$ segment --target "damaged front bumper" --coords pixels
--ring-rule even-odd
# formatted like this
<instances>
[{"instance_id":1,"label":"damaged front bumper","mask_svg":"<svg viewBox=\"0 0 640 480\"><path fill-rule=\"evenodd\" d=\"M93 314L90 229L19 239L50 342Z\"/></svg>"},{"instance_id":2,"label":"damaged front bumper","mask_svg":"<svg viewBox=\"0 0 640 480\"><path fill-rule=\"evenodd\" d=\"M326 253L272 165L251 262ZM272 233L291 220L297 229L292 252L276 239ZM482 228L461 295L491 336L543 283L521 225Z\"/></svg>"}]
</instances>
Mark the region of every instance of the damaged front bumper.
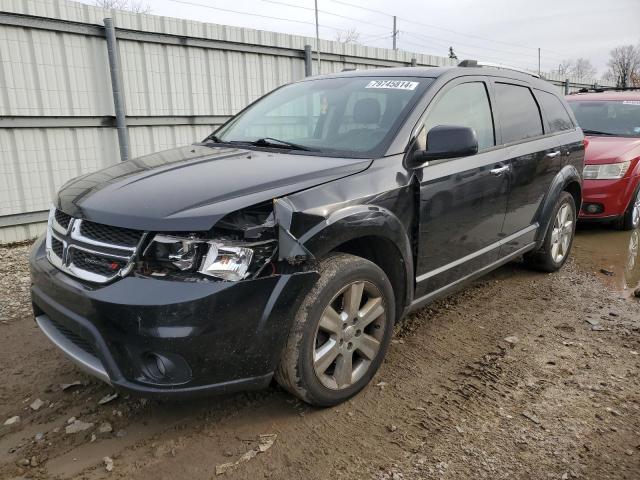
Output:
<instances>
[{"instance_id":1,"label":"damaged front bumper","mask_svg":"<svg viewBox=\"0 0 640 480\"><path fill-rule=\"evenodd\" d=\"M300 302L318 278L317 272L312 271L274 275L236 282L214 281L185 282L181 280L148 278L131 275L106 285L86 285L54 267L46 258L44 242L41 238L33 248L30 260L33 305L38 325L57 346L83 369L121 390L162 397L231 392L265 387L271 379Z\"/></svg>"}]
</instances>

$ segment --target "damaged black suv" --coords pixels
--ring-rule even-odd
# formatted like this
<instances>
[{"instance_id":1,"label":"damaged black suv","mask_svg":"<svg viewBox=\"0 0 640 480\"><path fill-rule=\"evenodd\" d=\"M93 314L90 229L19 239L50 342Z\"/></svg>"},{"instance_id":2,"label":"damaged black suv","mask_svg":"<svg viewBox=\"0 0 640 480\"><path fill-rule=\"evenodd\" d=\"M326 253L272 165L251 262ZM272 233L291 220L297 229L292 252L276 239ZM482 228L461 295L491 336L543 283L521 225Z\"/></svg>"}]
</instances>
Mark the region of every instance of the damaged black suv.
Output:
<instances>
[{"instance_id":1,"label":"damaged black suv","mask_svg":"<svg viewBox=\"0 0 640 480\"><path fill-rule=\"evenodd\" d=\"M134 159L70 181L61 188L51 209L46 235L36 243L31 254L32 300L37 323L46 336L82 368L119 389L145 395L178 396L266 387L274 377L284 388L311 404L329 406L353 396L369 382L384 358L395 323L410 311L519 256L539 270L559 270L569 255L581 193L584 147L582 133L556 88L532 75L508 69L467 64L454 68L405 68L346 72L312 78L281 87L253 103L202 142Z\"/></svg>"}]
</instances>

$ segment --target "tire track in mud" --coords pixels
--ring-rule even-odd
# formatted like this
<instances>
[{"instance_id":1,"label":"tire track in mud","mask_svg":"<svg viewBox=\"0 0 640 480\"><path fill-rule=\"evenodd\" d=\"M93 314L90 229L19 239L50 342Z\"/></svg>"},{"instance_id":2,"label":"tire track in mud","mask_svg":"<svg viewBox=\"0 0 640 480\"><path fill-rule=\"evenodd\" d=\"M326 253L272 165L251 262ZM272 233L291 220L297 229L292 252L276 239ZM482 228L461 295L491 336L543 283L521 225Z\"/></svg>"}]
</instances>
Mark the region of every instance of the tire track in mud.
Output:
<instances>
[{"instance_id":1,"label":"tire track in mud","mask_svg":"<svg viewBox=\"0 0 640 480\"><path fill-rule=\"evenodd\" d=\"M0 479L28 475L32 478L70 478L209 479L215 476L215 465L235 460L257 445L259 434L277 433L275 446L226 474L223 478L443 478L560 478L565 473L583 478L634 478L640 451L634 452L639 426L638 397L638 362L620 363L621 357L640 345L629 305L617 301L593 279L570 266L557 275L540 275L511 264L495 273L492 277L413 315L397 327L395 339L381 370L364 392L339 407L323 410L307 407L275 387L263 392L172 404L123 399L98 407L95 402L110 390L94 381L74 392L60 392L58 384L82 377L30 327L30 319L13 320L4 328L12 342L0 355L5 366L13 354L20 357L21 366L11 365L8 370L28 373L8 376L0 390L2 415L25 415L18 430L0 432ZM91 442L92 430L71 436L62 433L67 420L71 415L96 424L111 421L114 433ZM620 334L616 325L611 332L593 332L585 327L584 316L599 317L615 307L629 334ZM45 415L24 410L34 396L55 404ZM36 467L16 465L21 459L39 455L43 461ZM107 454L114 459L115 470L107 474L100 460ZM33 442L33 431L45 430L45 441ZM620 411L620 418L603 410L605 403ZM503 340L510 334L520 338L514 345ZM600 382L616 384L605 394ZM602 410L608 416L603 421L593 415ZM612 371L625 380L611 380ZM121 429L128 433L120 438L114 434Z\"/></svg>"}]
</instances>

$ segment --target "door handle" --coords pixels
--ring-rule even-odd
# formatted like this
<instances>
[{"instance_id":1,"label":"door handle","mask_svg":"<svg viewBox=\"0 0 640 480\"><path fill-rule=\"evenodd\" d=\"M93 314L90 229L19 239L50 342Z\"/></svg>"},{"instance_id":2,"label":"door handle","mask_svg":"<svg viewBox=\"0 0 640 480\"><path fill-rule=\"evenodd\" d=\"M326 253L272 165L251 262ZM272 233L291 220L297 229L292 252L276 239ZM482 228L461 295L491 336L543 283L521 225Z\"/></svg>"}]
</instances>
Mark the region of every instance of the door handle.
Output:
<instances>
[{"instance_id":1,"label":"door handle","mask_svg":"<svg viewBox=\"0 0 640 480\"><path fill-rule=\"evenodd\" d=\"M549 158L554 158L560 155L562 153L559 150L557 151L551 152L546 154L545 156Z\"/></svg>"},{"instance_id":2,"label":"door handle","mask_svg":"<svg viewBox=\"0 0 640 480\"><path fill-rule=\"evenodd\" d=\"M506 165L505 166L501 166L493 168L490 172L492 175L499 176L508 171L510 166Z\"/></svg>"}]
</instances>

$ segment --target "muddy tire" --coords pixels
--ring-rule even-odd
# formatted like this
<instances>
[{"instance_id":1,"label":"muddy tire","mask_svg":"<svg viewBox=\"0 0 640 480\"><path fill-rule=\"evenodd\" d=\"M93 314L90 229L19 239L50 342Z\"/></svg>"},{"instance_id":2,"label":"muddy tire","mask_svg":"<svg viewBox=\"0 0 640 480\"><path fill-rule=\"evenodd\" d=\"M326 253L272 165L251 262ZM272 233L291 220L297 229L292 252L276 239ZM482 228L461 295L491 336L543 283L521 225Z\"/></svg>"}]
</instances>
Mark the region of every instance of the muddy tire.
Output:
<instances>
[{"instance_id":1,"label":"muddy tire","mask_svg":"<svg viewBox=\"0 0 640 480\"><path fill-rule=\"evenodd\" d=\"M577 216L575 202L571 194L567 192L562 192L557 201L551 216L551 219L542 246L537 250L524 255L525 263L532 268L542 271L549 272L554 272L560 269L564 264L568 258L575 235L576 221Z\"/></svg>"},{"instance_id":2,"label":"muddy tire","mask_svg":"<svg viewBox=\"0 0 640 480\"><path fill-rule=\"evenodd\" d=\"M615 227L620 230L629 231L638 228L640 225L640 185L636 190L624 215L615 223Z\"/></svg>"},{"instance_id":3,"label":"muddy tire","mask_svg":"<svg viewBox=\"0 0 640 480\"><path fill-rule=\"evenodd\" d=\"M332 254L319 264L320 278L301 304L275 374L276 379L282 387L309 404L326 407L338 404L355 395L367 385L378 369L384 358L392 335L395 313L395 303L393 289L385 273L375 264L365 259L349 254Z\"/></svg>"}]
</instances>

